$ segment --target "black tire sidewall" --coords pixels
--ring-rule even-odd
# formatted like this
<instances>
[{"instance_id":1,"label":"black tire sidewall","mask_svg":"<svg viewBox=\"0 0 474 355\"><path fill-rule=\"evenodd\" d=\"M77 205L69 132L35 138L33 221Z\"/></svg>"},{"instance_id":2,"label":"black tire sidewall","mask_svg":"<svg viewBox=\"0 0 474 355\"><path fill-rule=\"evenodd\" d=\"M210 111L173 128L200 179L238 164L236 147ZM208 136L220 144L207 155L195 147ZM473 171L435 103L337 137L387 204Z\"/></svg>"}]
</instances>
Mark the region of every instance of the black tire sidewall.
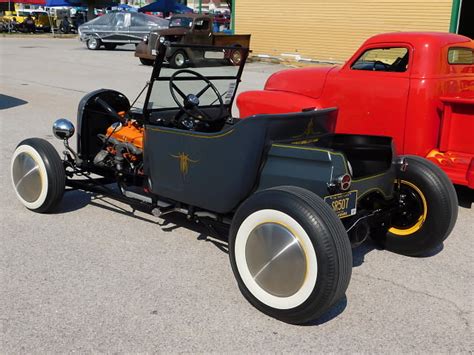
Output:
<instances>
[{"instance_id":1,"label":"black tire sidewall","mask_svg":"<svg viewBox=\"0 0 474 355\"><path fill-rule=\"evenodd\" d=\"M151 59L141 58L140 57L140 61L142 65L148 66L152 66L154 62L155 61Z\"/></svg>"},{"instance_id":2,"label":"black tire sidewall","mask_svg":"<svg viewBox=\"0 0 474 355\"><path fill-rule=\"evenodd\" d=\"M414 156L407 156L408 168L405 172L400 172L400 178L413 184L422 192L426 200L427 208L427 215L425 220L420 229L412 234L404 236L395 235L389 232L385 238L384 245L387 250L393 251L401 254L414 256L418 255L422 255L432 250L441 244L448 236L452 230L457 219L458 205L456 193L451 182L442 170L426 159Z\"/></svg>"}]
</instances>

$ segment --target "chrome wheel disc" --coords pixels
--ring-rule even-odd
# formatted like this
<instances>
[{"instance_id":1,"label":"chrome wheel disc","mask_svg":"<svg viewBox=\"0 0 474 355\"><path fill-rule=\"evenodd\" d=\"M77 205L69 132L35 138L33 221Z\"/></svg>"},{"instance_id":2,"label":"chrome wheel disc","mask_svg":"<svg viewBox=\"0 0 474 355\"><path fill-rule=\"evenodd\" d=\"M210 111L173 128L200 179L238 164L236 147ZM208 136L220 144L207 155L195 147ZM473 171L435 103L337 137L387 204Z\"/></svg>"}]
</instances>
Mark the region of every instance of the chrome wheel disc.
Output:
<instances>
[{"instance_id":1,"label":"chrome wheel disc","mask_svg":"<svg viewBox=\"0 0 474 355\"><path fill-rule=\"evenodd\" d=\"M17 155L12 166L12 177L14 186L19 196L24 200L31 203L37 201L41 194L43 185L39 165L30 154L24 152Z\"/></svg>"},{"instance_id":2,"label":"chrome wheel disc","mask_svg":"<svg viewBox=\"0 0 474 355\"><path fill-rule=\"evenodd\" d=\"M93 49L95 49L97 46L97 40L95 38L91 38L89 41L89 47Z\"/></svg>"},{"instance_id":3,"label":"chrome wheel disc","mask_svg":"<svg viewBox=\"0 0 474 355\"><path fill-rule=\"evenodd\" d=\"M179 53L177 55L176 53L175 61L176 65L180 67L184 65L185 61L185 58L183 54Z\"/></svg>"},{"instance_id":4,"label":"chrome wheel disc","mask_svg":"<svg viewBox=\"0 0 474 355\"><path fill-rule=\"evenodd\" d=\"M232 55L232 60L236 66L237 65L240 64L242 58L241 55L240 51L236 50L238 51L234 51Z\"/></svg>"},{"instance_id":5,"label":"chrome wheel disc","mask_svg":"<svg viewBox=\"0 0 474 355\"><path fill-rule=\"evenodd\" d=\"M273 223L264 223L255 227L251 232L245 246L245 255L248 268L253 279L261 288L270 294L279 297L288 297L293 295L299 291L303 285L305 280L307 267L306 255L299 240L290 230L281 224Z\"/></svg>"}]
</instances>

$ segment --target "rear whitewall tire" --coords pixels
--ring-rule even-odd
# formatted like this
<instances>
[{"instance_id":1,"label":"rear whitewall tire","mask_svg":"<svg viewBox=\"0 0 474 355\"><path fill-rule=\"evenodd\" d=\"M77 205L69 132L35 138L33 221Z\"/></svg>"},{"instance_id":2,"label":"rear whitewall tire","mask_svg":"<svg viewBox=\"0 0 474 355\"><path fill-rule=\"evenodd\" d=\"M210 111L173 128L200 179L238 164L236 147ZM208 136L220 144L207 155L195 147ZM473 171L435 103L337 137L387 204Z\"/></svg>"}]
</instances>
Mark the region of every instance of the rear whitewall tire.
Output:
<instances>
[{"instance_id":1,"label":"rear whitewall tire","mask_svg":"<svg viewBox=\"0 0 474 355\"><path fill-rule=\"evenodd\" d=\"M232 269L240 290L245 298L257 309L270 316L291 324L305 324L320 317L343 297L350 281L352 269L352 252L347 233L342 223L326 202L310 191L295 186L280 186L256 192L241 204L233 217L229 237L229 256Z\"/></svg>"},{"instance_id":2,"label":"rear whitewall tire","mask_svg":"<svg viewBox=\"0 0 474 355\"><path fill-rule=\"evenodd\" d=\"M261 302L273 308L280 309L288 309L297 307L306 301L313 291L317 280L317 270L318 270L316 253L309 237L303 228L297 221L287 214L273 209L266 209L257 211L248 216L241 225L237 233L235 247L235 254L236 264L243 282L250 292ZM281 297L273 295L265 290L256 282L249 269L245 250L248 239L252 231L257 227L269 221L283 226L290 230L304 251L306 262L306 272L303 284L293 295L285 297Z\"/></svg>"}]
</instances>

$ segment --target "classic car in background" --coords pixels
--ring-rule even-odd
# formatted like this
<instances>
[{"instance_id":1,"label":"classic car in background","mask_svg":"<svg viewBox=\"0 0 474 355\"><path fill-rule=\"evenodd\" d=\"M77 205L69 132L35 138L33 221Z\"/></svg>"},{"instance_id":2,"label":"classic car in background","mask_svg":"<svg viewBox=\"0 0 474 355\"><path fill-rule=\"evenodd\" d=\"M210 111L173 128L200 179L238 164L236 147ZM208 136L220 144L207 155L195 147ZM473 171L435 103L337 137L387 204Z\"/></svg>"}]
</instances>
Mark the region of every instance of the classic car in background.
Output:
<instances>
[{"instance_id":1,"label":"classic car in background","mask_svg":"<svg viewBox=\"0 0 474 355\"><path fill-rule=\"evenodd\" d=\"M137 44L141 42L145 36L149 34L152 30L160 29L168 27L169 21L161 18L140 13L126 12L112 12L96 18L79 26L78 32L80 36L80 40L86 43L87 48L91 50L98 50L102 45L107 49L114 49L118 45L131 44L129 43Z\"/></svg>"},{"instance_id":2,"label":"classic car in background","mask_svg":"<svg viewBox=\"0 0 474 355\"><path fill-rule=\"evenodd\" d=\"M49 32L51 29L52 20L49 16L47 12L43 10L33 9L21 9L23 10L9 11L5 11L5 15L0 17L0 22L2 22L5 28L8 29L7 25L11 25L11 30L22 32L26 32L27 30L25 23L28 16L31 16L34 21L35 31Z\"/></svg>"},{"instance_id":3,"label":"classic car in background","mask_svg":"<svg viewBox=\"0 0 474 355\"><path fill-rule=\"evenodd\" d=\"M381 135L392 136L396 143L398 153L419 155L427 158L444 170L454 183L474 188L474 42L467 37L444 33L401 32L377 35L367 40L343 66L290 69L276 73L267 80L264 90L242 93L237 101L241 116L246 117L256 114L296 112L309 108L321 108L335 106L339 108L336 132L342 133Z\"/></svg>"},{"instance_id":4,"label":"classic car in background","mask_svg":"<svg viewBox=\"0 0 474 355\"><path fill-rule=\"evenodd\" d=\"M250 35L233 35L221 33L214 33L212 24L213 22L213 17L207 15L195 14L181 14L171 18L168 29L159 29L150 32L149 36L145 37L144 41L138 44L135 54L143 65L152 65L157 53L158 46L163 43L168 43L188 45L208 45L249 48L250 42ZM203 59L203 54L202 50L190 47L185 47L181 48L169 46L166 55L166 59L172 68L182 68L191 65L196 61ZM230 49L225 52L226 58L230 60L234 65L239 65L241 60L240 51Z\"/></svg>"}]
</instances>

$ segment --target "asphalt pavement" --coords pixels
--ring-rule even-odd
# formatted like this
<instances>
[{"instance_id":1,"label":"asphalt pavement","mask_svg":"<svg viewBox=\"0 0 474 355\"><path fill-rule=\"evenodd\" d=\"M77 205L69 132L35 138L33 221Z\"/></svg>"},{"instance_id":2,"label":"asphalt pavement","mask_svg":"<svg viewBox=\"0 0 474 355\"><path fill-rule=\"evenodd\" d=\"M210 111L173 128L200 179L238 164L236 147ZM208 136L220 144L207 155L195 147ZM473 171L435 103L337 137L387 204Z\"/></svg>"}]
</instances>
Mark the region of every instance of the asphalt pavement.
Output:
<instances>
[{"instance_id":1,"label":"asphalt pavement","mask_svg":"<svg viewBox=\"0 0 474 355\"><path fill-rule=\"evenodd\" d=\"M106 198L78 191L65 194L59 213L43 215L30 212L15 199L9 176L10 159L16 145L23 139L34 136L47 139L61 150L61 142L52 137L51 126L55 118L66 117L75 122L78 102L87 92L100 88L114 88L133 100L150 76L151 68L141 65L133 55L133 46L113 51L89 51L77 39L0 38L0 353L91 352L212 352L372 352L377 353L424 352L473 352L474 227L473 192L460 188L459 195L462 201L457 225L442 247L427 257L411 258L376 249L370 242L354 250L353 276L344 300L316 323L306 326L294 326L280 322L257 311L240 294L230 267L225 242L209 236L209 232L176 216L166 221L141 213L133 213L129 207ZM283 66L267 63L250 63L245 71L241 90L262 88L266 78Z\"/></svg>"}]
</instances>

